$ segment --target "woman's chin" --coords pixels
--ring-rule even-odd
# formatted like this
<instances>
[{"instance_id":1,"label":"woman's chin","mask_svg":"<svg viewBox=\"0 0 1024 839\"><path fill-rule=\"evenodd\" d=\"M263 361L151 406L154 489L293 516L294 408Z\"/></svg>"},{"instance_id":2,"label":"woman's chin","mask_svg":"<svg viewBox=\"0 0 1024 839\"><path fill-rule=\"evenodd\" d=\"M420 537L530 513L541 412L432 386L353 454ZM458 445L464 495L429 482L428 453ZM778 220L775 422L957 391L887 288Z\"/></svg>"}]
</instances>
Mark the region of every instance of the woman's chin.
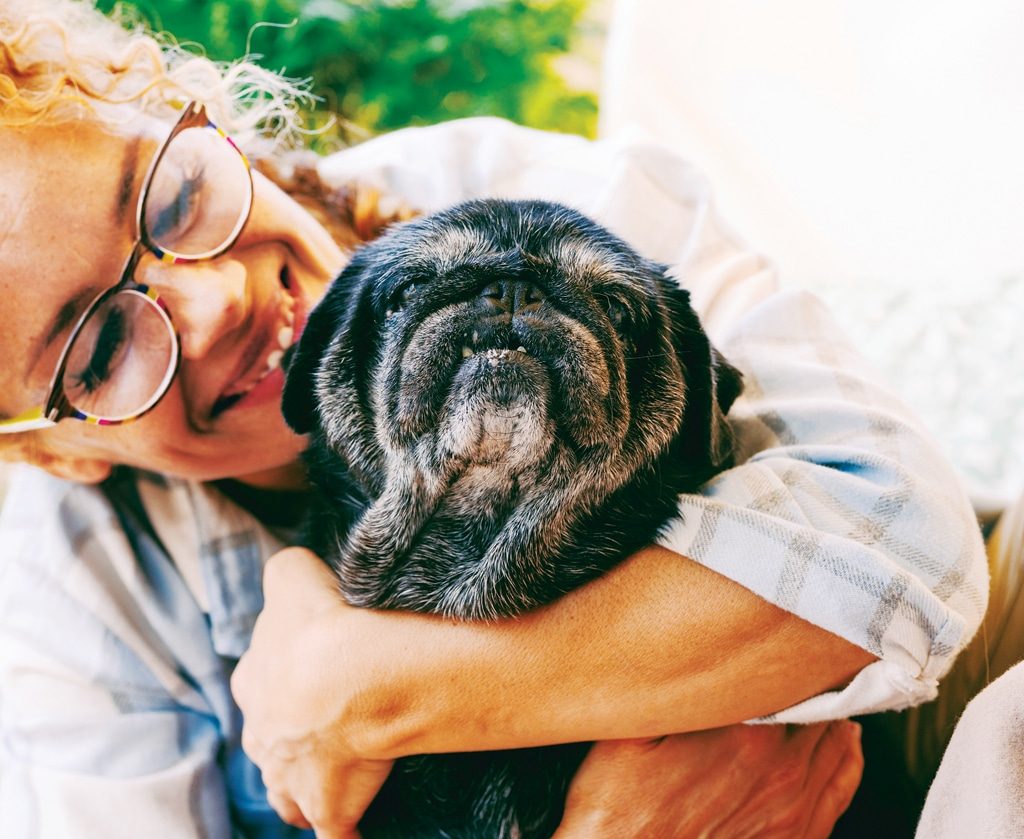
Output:
<instances>
[{"instance_id":1,"label":"woman's chin","mask_svg":"<svg viewBox=\"0 0 1024 839\"><path fill-rule=\"evenodd\" d=\"M199 480L235 479L248 484L267 488L296 489L306 486L305 468L300 457L308 444L306 438L293 432L285 422L279 407L280 393L270 398L256 396L251 403L247 400L224 413L204 437L202 446L203 456L190 462L201 473L185 476Z\"/></svg>"},{"instance_id":2,"label":"woman's chin","mask_svg":"<svg viewBox=\"0 0 1024 839\"><path fill-rule=\"evenodd\" d=\"M284 490L303 490L308 488L305 466L297 460L287 464L243 475L234 476L235 480L251 486L265 489Z\"/></svg>"}]
</instances>

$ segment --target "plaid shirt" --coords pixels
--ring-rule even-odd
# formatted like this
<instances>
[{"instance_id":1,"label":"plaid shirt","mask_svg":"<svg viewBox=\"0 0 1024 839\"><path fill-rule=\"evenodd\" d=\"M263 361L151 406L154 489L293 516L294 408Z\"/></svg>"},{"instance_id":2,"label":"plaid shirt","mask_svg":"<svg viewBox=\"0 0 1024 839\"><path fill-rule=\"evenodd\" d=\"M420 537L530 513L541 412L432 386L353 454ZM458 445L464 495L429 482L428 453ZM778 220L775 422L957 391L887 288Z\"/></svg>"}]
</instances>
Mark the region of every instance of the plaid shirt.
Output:
<instances>
[{"instance_id":1,"label":"plaid shirt","mask_svg":"<svg viewBox=\"0 0 1024 839\"><path fill-rule=\"evenodd\" d=\"M810 721L917 703L933 697L937 681L979 625L987 597L986 561L972 511L955 477L911 415L874 380L815 297L799 292L778 292L771 264L748 252L714 216L704 180L667 151L632 141L593 143L483 119L399 132L334 156L323 164L324 179L338 183L360 182L426 211L479 195L548 198L570 204L605 223L649 256L667 263L690 289L720 350L746 375L746 390L730 414L738 435L741 463L680 503L680 514L660 543L730 577L768 600L878 655L844 690L818 696L773 716L770 721ZM0 836L27 838L293 836L269 811L257 772L239 749L239 717L227 687L231 667L246 647L261 601L261 563L281 544L248 514L205 485L144 475L103 490L68 484L26 468L14 482L0 524Z\"/></svg>"}]
</instances>

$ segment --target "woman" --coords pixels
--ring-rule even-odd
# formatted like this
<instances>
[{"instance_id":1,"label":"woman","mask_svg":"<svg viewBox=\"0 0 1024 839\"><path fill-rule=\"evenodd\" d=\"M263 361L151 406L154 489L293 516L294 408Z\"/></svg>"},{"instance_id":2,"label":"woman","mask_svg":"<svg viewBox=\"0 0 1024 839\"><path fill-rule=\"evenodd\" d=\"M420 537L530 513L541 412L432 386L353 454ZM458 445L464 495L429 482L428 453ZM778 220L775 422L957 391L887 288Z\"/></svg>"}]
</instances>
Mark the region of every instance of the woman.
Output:
<instances>
[{"instance_id":1,"label":"woman","mask_svg":"<svg viewBox=\"0 0 1024 839\"><path fill-rule=\"evenodd\" d=\"M742 249L713 217L705 184L665 151L634 144L590 144L485 120L398 133L325 160L319 170L328 192L353 185L426 211L476 194L545 197L570 202L629 238L646 255L680 266L703 309L709 330L747 377L747 395L733 411L744 463L712 483L704 496L681 499L679 519L664 538L597 582L522 620L485 626L347 608L316 558L295 549L278 553L266 569L266 606L253 637L264 559L289 543L302 507L302 442L282 424L280 356L346 255L318 221L258 172L249 181L243 156L210 126L210 116L244 141L259 117L286 117L280 82L245 64L223 73L204 60L173 59L144 34L122 32L88 6L65 0L7 3L0 15L0 333L8 362L2 371L0 452L46 469L20 475L11 490L2 521L0 703L3 719L2 823L4 836L288 835L269 804L257 770L240 750L241 717L228 688L233 681L246 716L245 749L258 762L272 806L288 823L346 836L386 774L391 758L425 752L657 736L730 725L758 716L772 722L813 722L922 701L974 630L984 607L985 567L970 509L949 472L904 410L860 369L812 298L775 294L771 267ZM825 835L853 792L859 772L855 728L815 725L792 734L781 726L705 732L647 743L600 743L571 789L562 835ZM367 203L325 208L334 230L362 228ZM271 92L241 114L241 90Z\"/></svg>"}]
</instances>

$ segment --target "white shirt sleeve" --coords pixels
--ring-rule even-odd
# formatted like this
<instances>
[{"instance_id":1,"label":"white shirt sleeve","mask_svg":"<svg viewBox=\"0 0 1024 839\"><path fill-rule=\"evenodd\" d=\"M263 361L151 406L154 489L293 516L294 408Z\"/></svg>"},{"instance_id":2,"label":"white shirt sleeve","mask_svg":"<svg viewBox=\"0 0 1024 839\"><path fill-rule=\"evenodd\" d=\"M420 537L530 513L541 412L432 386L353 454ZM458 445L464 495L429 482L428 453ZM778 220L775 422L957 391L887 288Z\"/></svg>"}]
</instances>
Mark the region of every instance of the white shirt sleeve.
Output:
<instances>
[{"instance_id":1,"label":"white shirt sleeve","mask_svg":"<svg viewBox=\"0 0 1024 839\"><path fill-rule=\"evenodd\" d=\"M977 629L987 601L988 580L980 534L964 492L923 429L898 400L877 383L816 298L805 293L780 292L772 264L748 250L715 214L707 182L691 167L666 149L625 138L598 142L520 128L496 119L473 119L391 134L326 159L320 173L329 183L365 184L425 212L477 197L536 198L562 202L596 219L650 258L669 264L673 274L690 291L712 339L745 376L745 391L729 414L739 441L738 465L709 483L700 494L681 497L680 514L660 539L662 544L734 580L773 603L878 655L844 690L821 695L772 716L768 721L806 722L916 704L934 697L938 680Z\"/></svg>"}]
</instances>

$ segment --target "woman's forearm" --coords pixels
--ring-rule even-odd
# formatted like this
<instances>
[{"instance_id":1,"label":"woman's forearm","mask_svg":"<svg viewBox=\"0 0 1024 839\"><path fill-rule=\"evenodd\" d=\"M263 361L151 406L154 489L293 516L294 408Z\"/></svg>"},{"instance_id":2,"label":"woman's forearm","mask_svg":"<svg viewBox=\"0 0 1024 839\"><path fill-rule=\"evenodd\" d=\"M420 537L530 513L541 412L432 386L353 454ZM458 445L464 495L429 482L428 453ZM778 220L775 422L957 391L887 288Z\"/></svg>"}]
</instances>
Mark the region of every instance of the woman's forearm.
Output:
<instances>
[{"instance_id":1,"label":"woman's forearm","mask_svg":"<svg viewBox=\"0 0 1024 839\"><path fill-rule=\"evenodd\" d=\"M662 548L651 546L604 577L525 617L490 624L456 623L431 616L390 613L366 613L360 633L370 647L355 654L354 670L338 669L336 679L361 679L364 666L379 673L364 682L357 701L348 710L348 727L357 750L372 757L392 757L415 753L493 749L563 742L649 736L721 726L773 712L846 682L875 658L869 653L776 607L732 581ZM337 625L342 636L351 632L346 618Z\"/></svg>"}]
</instances>

